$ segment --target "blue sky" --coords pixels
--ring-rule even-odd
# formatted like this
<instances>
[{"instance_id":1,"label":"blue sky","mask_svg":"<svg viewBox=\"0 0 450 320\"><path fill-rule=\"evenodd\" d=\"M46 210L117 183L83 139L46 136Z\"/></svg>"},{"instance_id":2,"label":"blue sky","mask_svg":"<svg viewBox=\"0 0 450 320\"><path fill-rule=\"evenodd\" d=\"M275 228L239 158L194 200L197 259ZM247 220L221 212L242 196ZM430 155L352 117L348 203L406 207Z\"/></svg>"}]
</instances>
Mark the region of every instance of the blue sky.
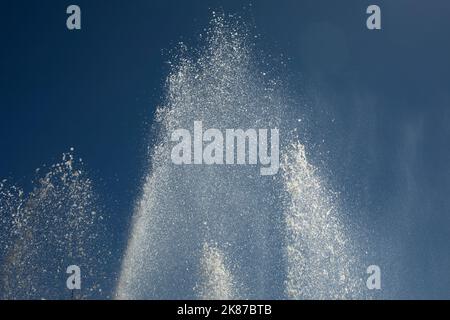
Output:
<instances>
[{"instance_id":1,"label":"blue sky","mask_svg":"<svg viewBox=\"0 0 450 320\"><path fill-rule=\"evenodd\" d=\"M383 265L383 251L392 246L398 258L398 265L390 267L398 285L387 296L414 298L449 298L450 236L450 129L448 125L450 118L450 4L445 0L421 1L416 0L380 1L307 1L142 1L81 1L75 1L82 9L82 31L68 31L65 26L67 1L12 1L2 4L0 15L0 75L0 175L26 186L33 177L35 168L56 162L63 152L74 146L76 155L82 157L111 216L110 230L117 253L121 252L126 240L133 205L139 193L147 162L147 152L152 140L150 127L155 109L160 102L170 52L180 40L195 46L198 34L207 26L213 10L242 15L260 36L256 43L265 53L285 60L291 89L305 97L311 107L305 116L312 122L307 135L316 152L326 154L321 160L331 173L330 180L337 188L350 209L348 214L369 229L373 260L379 259ZM377 3L382 9L382 30L370 31L365 27L367 5Z\"/></svg>"}]
</instances>

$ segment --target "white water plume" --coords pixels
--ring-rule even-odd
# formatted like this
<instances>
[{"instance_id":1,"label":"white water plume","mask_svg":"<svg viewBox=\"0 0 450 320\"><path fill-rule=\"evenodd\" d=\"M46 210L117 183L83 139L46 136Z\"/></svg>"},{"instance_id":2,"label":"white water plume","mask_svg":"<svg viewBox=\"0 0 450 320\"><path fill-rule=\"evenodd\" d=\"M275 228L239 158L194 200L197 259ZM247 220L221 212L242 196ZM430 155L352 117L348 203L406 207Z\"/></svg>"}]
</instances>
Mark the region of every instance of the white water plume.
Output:
<instances>
[{"instance_id":1,"label":"white water plume","mask_svg":"<svg viewBox=\"0 0 450 320\"><path fill-rule=\"evenodd\" d=\"M120 279L117 285L116 296L120 299L179 299L197 299L198 284L203 285L200 297L225 297L258 299L283 298L342 298L356 294L352 285L355 271L350 263L356 262L353 251L347 251L349 239L330 200L330 195L302 154L292 154L287 146L297 142L290 134L294 129L291 118L293 112L280 82L268 76L271 70L270 66L259 63L247 30L221 16L215 16L204 38L205 45L202 49L191 51L184 45L180 46L181 54L171 66L171 70L166 82L164 104L158 109L156 117L159 139L151 153L151 165L144 184L141 197L136 205L130 237L123 261ZM170 133L179 128L192 129L194 121L202 121L204 127L222 130L229 128L280 128L281 144L285 146L284 167L277 176L261 177L257 166L209 165L173 165L170 158L171 148ZM215 243L221 247L205 247L204 243ZM238 278L241 285L235 285Z\"/></svg>"},{"instance_id":2,"label":"white water plume","mask_svg":"<svg viewBox=\"0 0 450 320\"><path fill-rule=\"evenodd\" d=\"M229 300L239 295L237 293L238 287L232 273L227 266L228 262L223 252L215 246L206 243L204 244L200 264L201 268L200 278L201 282L198 288L198 298L205 300Z\"/></svg>"},{"instance_id":3,"label":"white water plume","mask_svg":"<svg viewBox=\"0 0 450 320\"><path fill-rule=\"evenodd\" d=\"M277 245L274 222L278 214L272 210L274 195L270 192L272 177L262 179L256 166L176 166L171 163L170 155L172 143L168 140L172 131L181 128L192 128L194 121L202 121L204 127L221 129L232 128L278 128L282 101L276 94L277 87L266 78L251 58L250 47L242 29L233 25L226 24L223 17L215 17L206 37L206 46L197 53L197 57L187 55L186 49L182 49L182 53L167 79L164 106L158 109L157 118L159 123L160 139L151 156L152 165L144 186L141 199L137 205L134 221L117 292L119 298L196 298L193 289L198 281L194 275L199 273L202 248L205 238L226 246L233 270L240 270L241 276L253 290L254 297L267 293L271 275L270 268L263 266L270 263L271 250ZM257 259L261 262L257 267L252 263Z\"/></svg>"},{"instance_id":4,"label":"white water plume","mask_svg":"<svg viewBox=\"0 0 450 320\"><path fill-rule=\"evenodd\" d=\"M108 254L99 236L103 217L97 207L91 181L83 170L81 161L75 160L71 154L64 154L62 162L54 165L43 176L37 169L37 179L31 192L26 192L17 186L11 185L5 179L0 185L0 213L1 221L0 228L2 232L0 239L0 299L71 299L73 294L66 288L66 268L73 264L78 265L82 271L83 281L82 290L76 293L76 298L102 297L100 283L105 276L100 267Z\"/></svg>"},{"instance_id":5,"label":"white water plume","mask_svg":"<svg viewBox=\"0 0 450 320\"><path fill-rule=\"evenodd\" d=\"M358 276L358 255L349 237L350 232L346 230L336 203L336 194L327 188L314 166L308 163L304 146L297 142L287 147L283 156L281 168L284 182L285 196L286 250L287 268L286 293L289 298L296 299L335 299L358 298L363 290L364 283Z\"/></svg>"}]
</instances>

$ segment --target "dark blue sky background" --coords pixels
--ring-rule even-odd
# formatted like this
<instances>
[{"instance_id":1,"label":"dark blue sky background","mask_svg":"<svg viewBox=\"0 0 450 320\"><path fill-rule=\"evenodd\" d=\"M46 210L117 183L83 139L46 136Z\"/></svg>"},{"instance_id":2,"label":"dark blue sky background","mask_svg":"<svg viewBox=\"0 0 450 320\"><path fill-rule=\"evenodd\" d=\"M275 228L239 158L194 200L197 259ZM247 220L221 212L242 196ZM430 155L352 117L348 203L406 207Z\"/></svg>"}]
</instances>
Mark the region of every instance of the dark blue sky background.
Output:
<instances>
[{"instance_id":1,"label":"dark blue sky background","mask_svg":"<svg viewBox=\"0 0 450 320\"><path fill-rule=\"evenodd\" d=\"M316 150L326 154L321 160L331 173L330 178L342 194L350 215L371 230L371 242L373 263L383 265L384 254L390 247L399 264L386 268L396 276L385 276L397 285L386 289L393 296L413 298L450 298L450 127L450 2L443 0L350 1L299 0L285 1L240 1L116 1L48 1L2 1L0 13L0 175L26 185L34 175L34 169L58 161L62 153L75 146L75 155L83 158L111 217L111 236L119 252L124 244L132 211L145 171L148 143L151 138L149 128L155 108L161 100L163 82L168 71L165 61L169 58L168 52L181 40L194 45L198 35L208 25L212 10L241 14L260 34L258 45L268 54L285 57L291 89L305 96L312 107L304 112L310 123L308 138ZM382 31L369 31L366 27L366 9L369 4L378 4L382 11ZM82 12L82 31L66 30L66 7L71 4L80 5Z\"/></svg>"}]
</instances>

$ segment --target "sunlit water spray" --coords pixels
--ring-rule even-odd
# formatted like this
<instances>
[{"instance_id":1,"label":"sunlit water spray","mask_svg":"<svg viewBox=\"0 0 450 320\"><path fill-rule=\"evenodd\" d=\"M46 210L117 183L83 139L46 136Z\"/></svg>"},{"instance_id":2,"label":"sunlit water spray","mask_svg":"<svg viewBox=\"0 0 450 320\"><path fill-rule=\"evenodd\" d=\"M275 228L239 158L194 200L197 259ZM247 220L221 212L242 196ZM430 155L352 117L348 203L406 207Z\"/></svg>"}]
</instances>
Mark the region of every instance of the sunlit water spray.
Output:
<instances>
[{"instance_id":1,"label":"sunlit water spray","mask_svg":"<svg viewBox=\"0 0 450 320\"><path fill-rule=\"evenodd\" d=\"M196 290L198 291L198 296L200 299L211 300L229 300L237 297L239 291L237 282L235 280L231 271L227 265L226 257L224 253L211 244L205 243L202 250L200 265L201 282Z\"/></svg>"},{"instance_id":2,"label":"sunlit water spray","mask_svg":"<svg viewBox=\"0 0 450 320\"><path fill-rule=\"evenodd\" d=\"M285 202L284 207L286 245L285 250L287 265L286 293L287 297L295 299L334 299L361 298L364 291L364 282L359 276L362 270L358 260L358 253L355 245L351 242L349 226L345 226L340 215L339 209L336 204L337 195L327 188L316 167L308 163L304 146L298 142L294 142L285 149L281 167L282 171Z\"/></svg>"},{"instance_id":3,"label":"sunlit water spray","mask_svg":"<svg viewBox=\"0 0 450 320\"><path fill-rule=\"evenodd\" d=\"M100 284L105 280L104 265L109 254L104 239L99 238L103 230L103 218L99 210L91 181L84 172L81 160L75 160L72 154L66 153L63 157L62 161L48 168L37 170L37 177L32 191L28 193L4 180L0 184L0 216L1 220L0 251L0 299L63 299L103 297ZM82 289L73 294L66 288L66 268L73 264L78 265L82 272Z\"/></svg>"},{"instance_id":4,"label":"sunlit water spray","mask_svg":"<svg viewBox=\"0 0 450 320\"><path fill-rule=\"evenodd\" d=\"M159 138L150 156L151 165L142 190L142 195L136 206L133 223L116 293L119 299L144 298L295 298L345 298L358 296L356 252L351 250L348 228L344 228L332 199L333 193L323 185L319 174L306 159L303 145L298 142L292 133L296 127L291 120L293 111L280 83L266 76L271 67L258 62L249 34L239 23L229 22L222 16L215 16L204 38L205 45L201 50L189 51L183 44L166 82L164 104L159 108L156 115ZM277 176L260 176L258 166L209 165L173 165L170 158L172 143L169 139L172 131L181 128L192 128L194 121L202 121L204 127L224 130L228 128L280 128L283 164Z\"/></svg>"}]
</instances>

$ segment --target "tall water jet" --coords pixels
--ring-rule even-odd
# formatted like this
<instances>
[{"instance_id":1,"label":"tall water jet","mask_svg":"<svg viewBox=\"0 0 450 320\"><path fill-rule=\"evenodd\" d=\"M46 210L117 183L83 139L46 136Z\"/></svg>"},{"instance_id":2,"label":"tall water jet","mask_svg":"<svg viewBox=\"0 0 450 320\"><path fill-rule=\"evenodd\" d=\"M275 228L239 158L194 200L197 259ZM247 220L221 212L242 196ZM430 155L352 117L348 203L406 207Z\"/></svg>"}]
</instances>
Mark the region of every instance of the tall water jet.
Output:
<instances>
[{"instance_id":1,"label":"tall water jet","mask_svg":"<svg viewBox=\"0 0 450 320\"><path fill-rule=\"evenodd\" d=\"M292 134L297 124L292 123L292 115L303 110L293 110L280 82L269 76L272 68L258 59L248 30L232 19L214 15L205 37L201 37L205 44L201 49L189 51L185 45L180 45L180 54L171 65L171 70L166 82L163 106L156 112L156 124L159 134L150 156L151 164L144 183L141 196L136 205L129 240L122 264L121 275L115 292L118 299L199 299L198 287L204 285L199 298L223 297L259 299L282 298L342 298L340 289L326 292L332 285L340 285L356 275L348 268L338 266L353 254L344 250L342 245L333 243L347 240L345 232L341 232L338 220L323 220L322 213L329 214L328 195L320 181L303 179L311 175L311 166L298 164L297 158L288 157L280 174L273 176L261 176L258 166L214 165L174 165L171 160L171 132L181 128L192 128L195 121L202 121L204 127L220 129L280 128L282 149L289 156L288 146L297 141ZM290 252L309 249L311 254ZM302 186L303 183L314 183L315 187ZM307 275L300 272L308 266ZM310 228L303 231L297 225ZM324 283L332 279L327 288ZM326 279L319 279L321 273Z\"/></svg>"},{"instance_id":2,"label":"tall water jet","mask_svg":"<svg viewBox=\"0 0 450 320\"><path fill-rule=\"evenodd\" d=\"M159 140L151 155L151 167L144 185L141 198L137 205L127 250L124 259L116 296L120 298L197 298L194 288L199 281L195 275L201 274L200 268L203 242L210 240L226 248L227 258L233 270L239 273L254 298L272 293L274 268L281 268L280 245L276 230L280 214L272 209L276 201L271 177L261 177L257 166L231 166L225 165L177 166L172 164L170 157L172 144L169 140L171 133L178 128L192 128L194 121L202 121L205 128L214 128L224 131L228 128L277 128L279 124L283 101L277 92L278 88L261 70L252 55L252 49L244 28L232 23L226 22L223 16L217 16L213 20L205 38L206 45L189 56L185 45L180 45L181 56L177 57L167 80L164 104L157 112ZM272 257L280 257L274 265Z\"/></svg>"},{"instance_id":3,"label":"tall water jet","mask_svg":"<svg viewBox=\"0 0 450 320\"><path fill-rule=\"evenodd\" d=\"M229 300L238 296L238 285L235 280L231 271L227 265L226 257L222 251L215 246L208 243L204 244L200 263L201 267L200 280L201 282L198 287L198 298L205 300Z\"/></svg>"},{"instance_id":4,"label":"tall water jet","mask_svg":"<svg viewBox=\"0 0 450 320\"><path fill-rule=\"evenodd\" d=\"M356 249L350 238L351 233L345 227L336 202L336 194L328 188L318 172L317 168L308 163L304 146L298 142L294 142L286 147L281 166L285 193L286 254L287 264L286 294L289 298L298 299L336 299L359 298L363 292L364 282L357 274L360 274L358 256Z\"/></svg>"},{"instance_id":5,"label":"tall water jet","mask_svg":"<svg viewBox=\"0 0 450 320\"><path fill-rule=\"evenodd\" d=\"M0 254L0 299L61 299L102 297L101 282L105 277L103 265L108 254L104 243L99 237L102 230L102 216L97 204L91 181L83 170L81 160L75 160L72 154L63 154L62 162L55 164L43 175L37 170L37 178L32 191L28 193L4 180L0 185L0 215L1 219ZM83 282L82 287L74 296L66 287L66 268L71 265L78 265L81 269Z\"/></svg>"}]
</instances>

